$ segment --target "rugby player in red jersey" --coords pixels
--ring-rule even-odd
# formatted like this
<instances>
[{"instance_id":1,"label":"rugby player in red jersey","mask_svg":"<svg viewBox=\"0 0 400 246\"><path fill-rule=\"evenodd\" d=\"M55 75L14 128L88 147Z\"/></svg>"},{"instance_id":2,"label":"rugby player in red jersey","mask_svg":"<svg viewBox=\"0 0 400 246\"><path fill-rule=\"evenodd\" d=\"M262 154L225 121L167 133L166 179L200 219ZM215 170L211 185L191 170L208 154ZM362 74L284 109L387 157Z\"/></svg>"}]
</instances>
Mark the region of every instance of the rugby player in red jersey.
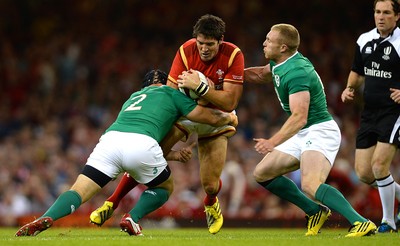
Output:
<instances>
[{"instance_id":1,"label":"rugby player in red jersey","mask_svg":"<svg viewBox=\"0 0 400 246\"><path fill-rule=\"evenodd\" d=\"M178 50L172 64L168 78L168 85L175 88L182 87L196 91L200 97L198 103L229 112L235 110L241 97L243 88L244 56L240 49L234 44L224 41L225 23L221 18L208 14L199 18L193 29L193 38L185 42ZM204 201L205 210L209 232L213 234L219 232L223 224L223 218L221 208L217 196L222 186L220 178L226 159L228 138L234 135L236 131L235 127L229 125L221 127L213 127L209 125L195 123L183 118L176 124L174 128L161 144L164 150L170 150L179 140L187 138L191 133L196 132L198 136L198 154L200 165L200 173L201 183L206 194ZM137 184L125 174L116 190L101 207L91 213L90 221L101 226L112 214L121 199ZM199 77L194 70L201 72L208 78L208 84L201 82Z\"/></svg>"}]
</instances>

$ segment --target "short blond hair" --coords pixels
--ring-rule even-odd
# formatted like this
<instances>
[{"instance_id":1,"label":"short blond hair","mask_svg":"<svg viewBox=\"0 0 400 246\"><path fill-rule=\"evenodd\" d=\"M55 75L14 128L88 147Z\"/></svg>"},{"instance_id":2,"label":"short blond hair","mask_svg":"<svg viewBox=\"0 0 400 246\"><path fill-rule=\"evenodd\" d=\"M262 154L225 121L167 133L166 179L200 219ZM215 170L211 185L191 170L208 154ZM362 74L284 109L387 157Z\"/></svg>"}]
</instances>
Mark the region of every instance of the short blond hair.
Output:
<instances>
[{"instance_id":1,"label":"short blond hair","mask_svg":"<svg viewBox=\"0 0 400 246\"><path fill-rule=\"evenodd\" d=\"M279 41L287 46L290 52L296 52L300 44L300 36L298 31L293 25L287 24L276 24L271 27L271 31L272 30L278 31L280 35L280 39Z\"/></svg>"}]
</instances>

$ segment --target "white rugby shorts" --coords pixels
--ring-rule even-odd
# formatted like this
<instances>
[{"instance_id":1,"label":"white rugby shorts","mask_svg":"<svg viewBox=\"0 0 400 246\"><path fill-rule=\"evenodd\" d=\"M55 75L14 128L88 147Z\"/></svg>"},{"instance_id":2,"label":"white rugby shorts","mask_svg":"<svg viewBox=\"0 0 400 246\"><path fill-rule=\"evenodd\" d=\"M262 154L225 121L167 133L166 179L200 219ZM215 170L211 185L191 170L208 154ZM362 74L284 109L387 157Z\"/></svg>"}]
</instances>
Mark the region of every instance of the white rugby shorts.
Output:
<instances>
[{"instance_id":1,"label":"white rugby shorts","mask_svg":"<svg viewBox=\"0 0 400 246\"><path fill-rule=\"evenodd\" d=\"M167 162L163 156L163 153L161 148L157 141L150 137L142 134L121 132L115 131L111 131L104 134L100 139L98 143L89 157L86 164L91 166L115 180L119 174L126 171L139 183L145 184L151 181L159 175L167 166Z\"/></svg>"},{"instance_id":2,"label":"white rugby shorts","mask_svg":"<svg viewBox=\"0 0 400 246\"><path fill-rule=\"evenodd\" d=\"M301 154L305 151L312 150L320 152L327 158L332 166L339 150L340 145L341 141L341 133L339 128L337 124L334 120L324 122L320 123L311 126L305 129L300 130L298 133L283 143L275 147L275 149L285 153L291 155L300 160Z\"/></svg>"}]
</instances>

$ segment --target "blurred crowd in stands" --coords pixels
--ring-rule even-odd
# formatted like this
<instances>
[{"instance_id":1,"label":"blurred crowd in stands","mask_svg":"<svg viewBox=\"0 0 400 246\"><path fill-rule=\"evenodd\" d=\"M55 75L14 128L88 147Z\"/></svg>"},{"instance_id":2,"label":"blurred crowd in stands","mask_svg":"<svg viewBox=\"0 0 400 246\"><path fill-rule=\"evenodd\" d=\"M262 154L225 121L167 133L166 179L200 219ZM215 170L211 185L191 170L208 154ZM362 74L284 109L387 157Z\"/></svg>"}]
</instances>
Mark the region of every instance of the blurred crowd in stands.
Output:
<instances>
[{"instance_id":1,"label":"blurred crowd in stands","mask_svg":"<svg viewBox=\"0 0 400 246\"><path fill-rule=\"evenodd\" d=\"M295 25L300 30L301 40L300 51L312 61L323 80L330 110L342 129L342 145L328 182L338 187L360 213L368 217L377 218L381 216L379 197L376 191L358 181L353 169L355 138L361 104L359 100L351 105L345 105L339 100L351 66L355 41L359 34L374 27L372 1L310 1L216 0L205 1L105 0L34 0L1 0L0 5L0 215L0 226L16 226L17 217L43 213L60 193L71 186L102 133L115 118L122 104L132 92L139 89L142 77L150 69L159 68L167 71L179 46L192 36L192 26L200 16L207 13L218 15L227 23L225 39L238 45L244 54L246 67L266 64L261 45L269 29L273 24L285 22ZM237 110L240 123L235 136L230 139L227 161L223 176L223 188L219 196L225 218L290 219L305 218L300 210L285 203L263 189L253 180L252 171L262 157L254 149L253 137L267 137L279 128L286 117L279 105L271 85L253 85L245 83L243 96ZM202 191L199 181L198 162L196 155L186 164L170 162L175 180L175 190L171 198L157 214L190 219L203 218ZM118 182L111 182L102 192L76 212L86 216L110 195ZM115 213L128 211L140 192L133 190ZM392 167L395 180L400 181L400 157L396 157ZM299 175L295 172L290 176L299 184ZM176 148L188 143L179 143Z\"/></svg>"}]
</instances>

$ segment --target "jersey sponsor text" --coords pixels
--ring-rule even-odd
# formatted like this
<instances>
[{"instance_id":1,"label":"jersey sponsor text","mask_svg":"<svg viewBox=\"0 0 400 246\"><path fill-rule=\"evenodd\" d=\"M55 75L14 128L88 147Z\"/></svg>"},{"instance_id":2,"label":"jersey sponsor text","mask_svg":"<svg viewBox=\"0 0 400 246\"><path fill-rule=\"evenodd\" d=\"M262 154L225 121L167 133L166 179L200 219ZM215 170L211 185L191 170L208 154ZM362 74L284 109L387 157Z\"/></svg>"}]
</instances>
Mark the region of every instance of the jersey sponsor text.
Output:
<instances>
[{"instance_id":1,"label":"jersey sponsor text","mask_svg":"<svg viewBox=\"0 0 400 246\"><path fill-rule=\"evenodd\" d=\"M383 78L388 79L392 78L392 72L370 68L364 67L364 73L366 76L370 76Z\"/></svg>"}]
</instances>

